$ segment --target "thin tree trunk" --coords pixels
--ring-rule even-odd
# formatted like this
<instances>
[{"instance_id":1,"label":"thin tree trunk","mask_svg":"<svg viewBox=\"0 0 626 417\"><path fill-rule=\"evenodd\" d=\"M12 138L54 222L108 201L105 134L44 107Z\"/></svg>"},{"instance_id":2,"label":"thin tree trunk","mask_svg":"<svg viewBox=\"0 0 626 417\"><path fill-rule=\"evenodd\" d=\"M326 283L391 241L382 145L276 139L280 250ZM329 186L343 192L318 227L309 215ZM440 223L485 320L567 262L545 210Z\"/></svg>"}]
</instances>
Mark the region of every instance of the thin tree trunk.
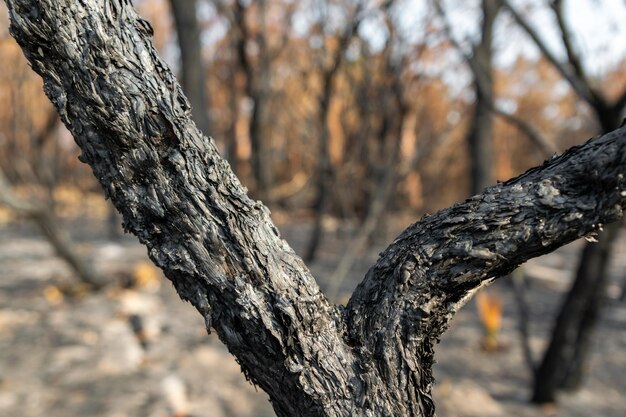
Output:
<instances>
[{"instance_id":1,"label":"thin tree trunk","mask_svg":"<svg viewBox=\"0 0 626 417\"><path fill-rule=\"evenodd\" d=\"M304 257L306 263L314 261L323 236L323 219L326 213L329 197L329 189L333 174L330 158L329 142L330 138L330 129L328 125L328 118L334 85L335 78L341 66L346 48L358 29L360 22L359 13L363 4L359 2L352 20L339 37L337 46L332 55L331 62L328 67L322 70L322 90L319 100L319 125L321 129L319 143L318 175L316 187L316 195L314 205L314 223L312 231Z\"/></svg>"},{"instance_id":2,"label":"thin tree trunk","mask_svg":"<svg viewBox=\"0 0 626 417\"><path fill-rule=\"evenodd\" d=\"M214 329L238 361L247 377L268 393L278 417L433 416L432 385L433 347L453 315L476 289L511 271L519 264L597 230L599 225L619 219L626 204L626 127L575 148L518 177L485 190L483 194L429 216L408 228L386 249L358 287L344 310L330 304L303 263L280 237L263 205L251 200L224 160L219 157L214 142L201 134L189 117L189 105L173 75L163 64L150 42L151 27L136 14L129 1L6 0L11 18L11 33L19 42L34 69L44 78L44 88L82 150L81 160L88 162L114 204L123 214L126 227L146 245L151 259L162 268L182 298L192 303L205 319L207 330Z\"/></svg>"},{"instance_id":3,"label":"thin tree trunk","mask_svg":"<svg viewBox=\"0 0 626 417\"><path fill-rule=\"evenodd\" d=\"M232 169L235 174L239 174L238 148L237 125L239 118L239 90L238 79L239 69L236 58L236 53L233 52L237 50L237 33L231 34L232 38L231 52L234 56L233 62L229 72L228 80L229 88L229 117L230 117L227 134L227 153L226 158L230 164Z\"/></svg>"},{"instance_id":4,"label":"thin tree trunk","mask_svg":"<svg viewBox=\"0 0 626 417\"><path fill-rule=\"evenodd\" d=\"M530 341L530 309L527 297L527 282L523 266L520 267L511 273L510 282L518 310L518 324L520 339L520 343L526 364L532 376L536 374L537 365L534 358Z\"/></svg>"},{"instance_id":5,"label":"thin tree trunk","mask_svg":"<svg viewBox=\"0 0 626 417\"><path fill-rule=\"evenodd\" d=\"M200 130L206 134L210 131L209 104L206 88L205 66L202 57L201 33L196 13L196 0L170 0L171 8L175 23L181 57L182 86L191 106L194 121Z\"/></svg>"},{"instance_id":6,"label":"thin tree trunk","mask_svg":"<svg viewBox=\"0 0 626 417\"><path fill-rule=\"evenodd\" d=\"M492 135L493 125L490 104L493 100L493 54L492 50L493 38L493 27L500 8L496 0L482 0L482 7L483 17L480 43L474 46L472 59L474 64L479 70L474 72L475 82L474 80L476 98L470 128L466 139L469 147L470 165L471 195L479 194L486 187L492 184L494 175L492 171L493 160L492 141Z\"/></svg>"},{"instance_id":7,"label":"thin tree trunk","mask_svg":"<svg viewBox=\"0 0 626 417\"><path fill-rule=\"evenodd\" d=\"M319 125L321 129L319 141L318 168L318 174L316 186L316 197L314 205L314 222L311 236L303 259L308 263L312 262L317 256L317 251L321 242L323 234L323 219L326 212L329 198L329 187L332 180L332 169L330 160L329 143L329 139L330 133L328 125L328 116L332 91L332 83L336 70L326 75L324 82L324 89L320 102ZM337 69L340 63L337 60Z\"/></svg>"},{"instance_id":8,"label":"thin tree trunk","mask_svg":"<svg viewBox=\"0 0 626 417\"><path fill-rule=\"evenodd\" d=\"M257 34L257 41L259 48L259 55L258 72L254 67L247 54L247 44L252 35L249 30L246 20L247 8L238 0L234 4L234 22L237 26L238 34L237 54L240 66L245 74L245 92L253 104L248 129L250 143L252 151L251 159L252 171L256 184L256 193L259 198L270 203L271 191L273 176L271 157L268 147L269 143L264 131L265 125L265 109L270 86L270 65L266 41L265 24L265 1L258 1L257 6L257 16L260 33Z\"/></svg>"}]
</instances>

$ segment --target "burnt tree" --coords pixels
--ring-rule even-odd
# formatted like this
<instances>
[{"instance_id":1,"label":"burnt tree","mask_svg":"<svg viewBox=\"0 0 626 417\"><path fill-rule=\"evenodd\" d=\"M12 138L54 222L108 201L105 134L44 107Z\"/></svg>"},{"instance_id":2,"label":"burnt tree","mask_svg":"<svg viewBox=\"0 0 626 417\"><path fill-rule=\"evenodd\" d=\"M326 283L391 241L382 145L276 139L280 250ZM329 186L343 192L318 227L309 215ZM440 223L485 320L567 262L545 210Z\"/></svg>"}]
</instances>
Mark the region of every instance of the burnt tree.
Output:
<instances>
[{"instance_id":1,"label":"burnt tree","mask_svg":"<svg viewBox=\"0 0 626 417\"><path fill-rule=\"evenodd\" d=\"M585 371L588 366L590 347L597 321L605 304L604 296L608 280L608 266L613 246L619 231L620 224L608 225L606 232L597 243L588 243L582 251L573 285L563 301L555 322L550 343L539 365L535 370L532 401L538 403L546 403L555 402L558 390L574 390L580 387ZM579 98L588 105L598 126L604 134L617 129L621 122L622 115L626 109L626 89L619 91L617 98L611 99L598 88L587 73L580 53L575 46L572 29L565 18L564 1L555 0L550 3L562 40L562 44L566 53L564 60L560 60L548 47L540 35L522 15L506 0L498 0L511 14L516 22L524 30L544 56L566 81Z\"/></svg>"},{"instance_id":2,"label":"burnt tree","mask_svg":"<svg viewBox=\"0 0 626 417\"><path fill-rule=\"evenodd\" d=\"M604 224L619 219L626 204L626 127L593 139L516 178L490 188L464 202L426 217L405 230L381 255L344 308L331 305L304 264L279 235L263 205L250 199L223 159L218 155L214 142L202 134L191 121L190 107L175 78L151 46L151 26L137 15L129 0L6 0L11 18L11 33L20 44L33 69L44 78L44 89L82 150L80 158L90 165L105 191L124 216L125 227L147 246L149 255L173 283L182 298L192 303L205 319L208 332L214 329L241 365L243 372L269 395L278 416L434 416L434 406L431 398L433 346L454 314L478 288L507 273L529 258L545 254L568 242L597 231Z\"/></svg>"}]
</instances>

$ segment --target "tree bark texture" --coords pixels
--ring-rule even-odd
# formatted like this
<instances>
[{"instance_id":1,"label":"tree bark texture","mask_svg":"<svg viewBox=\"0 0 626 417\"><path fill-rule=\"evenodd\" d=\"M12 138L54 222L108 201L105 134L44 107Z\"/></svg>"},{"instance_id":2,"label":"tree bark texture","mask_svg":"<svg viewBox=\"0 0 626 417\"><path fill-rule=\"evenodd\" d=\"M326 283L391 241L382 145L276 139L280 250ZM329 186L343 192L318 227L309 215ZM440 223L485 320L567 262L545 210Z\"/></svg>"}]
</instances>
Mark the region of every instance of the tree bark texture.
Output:
<instances>
[{"instance_id":1,"label":"tree bark texture","mask_svg":"<svg viewBox=\"0 0 626 417\"><path fill-rule=\"evenodd\" d=\"M244 189L218 154L214 142L201 134L191 120L189 104L175 78L151 46L151 26L137 15L129 0L6 0L11 18L11 34L17 39L34 70L44 78L44 89L82 150L80 158L88 164L124 218L125 227L144 243L152 260L162 268L182 298L192 303L237 359L247 377L268 393L278 416L434 416L434 406L431 398L433 345L455 312L479 286L509 272L527 259L544 254L621 217L626 201L626 127L574 148L540 166L454 206L426 217L406 230L382 254L344 308L330 304L299 257L279 235L263 205L248 198Z\"/></svg>"},{"instance_id":2,"label":"tree bark texture","mask_svg":"<svg viewBox=\"0 0 626 417\"><path fill-rule=\"evenodd\" d=\"M193 119L199 129L204 133L208 135L210 131L210 124L208 99L206 88L205 66L202 58L201 33L196 13L196 0L170 0L171 8L175 23L181 59L182 86L193 111Z\"/></svg>"}]
</instances>

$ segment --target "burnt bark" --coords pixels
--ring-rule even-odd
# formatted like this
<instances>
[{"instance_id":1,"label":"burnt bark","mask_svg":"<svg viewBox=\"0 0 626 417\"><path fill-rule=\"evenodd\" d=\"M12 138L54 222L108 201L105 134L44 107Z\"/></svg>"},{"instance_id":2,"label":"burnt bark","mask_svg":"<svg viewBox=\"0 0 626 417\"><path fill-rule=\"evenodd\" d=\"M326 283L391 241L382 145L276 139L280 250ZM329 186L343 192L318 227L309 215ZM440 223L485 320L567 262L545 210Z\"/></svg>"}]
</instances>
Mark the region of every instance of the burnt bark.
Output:
<instances>
[{"instance_id":1,"label":"burnt bark","mask_svg":"<svg viewBox=\"0 0 626 417\"><path fill-rule=\"evenodd\" d=\"M205 66L202 58L201 33L196 13L196 0L170 0L171 8L175 23L181 59L181 77L183 89L193 111L193 119L199 129L207 135L210 131L210 124L208 102L208 96L206 90Z\"/></svg>"},{"instance_id":2,"label":"burnt bark","mask_svg":"<svg viewBox=\"0 0 626 417\"><path fill-rule=\"evenodd\" d=\"M247 377L268 393L278 416L434 416L434 406L431 398L433 345L457 309L481 286L506 273L525 261L599 229L600 225L619 219L626 204L626 127L575 148L514 179L495 186L459 204L422 219L400 235L372 267L345 309L330 304L303 263L280 237L263 205L249 198L210 138L204 137L191 120L190 107L177 82L153 48L150 25L136 14L129 0L6 0L11 18L11 32L21 46L33 69L44 78L44 89L82 150L80 158L91 166L106 193L123 215L126 228L147 246L150 258L162 268L182 298L191 302L236 357Z\"/></svg>"}]
</instances>

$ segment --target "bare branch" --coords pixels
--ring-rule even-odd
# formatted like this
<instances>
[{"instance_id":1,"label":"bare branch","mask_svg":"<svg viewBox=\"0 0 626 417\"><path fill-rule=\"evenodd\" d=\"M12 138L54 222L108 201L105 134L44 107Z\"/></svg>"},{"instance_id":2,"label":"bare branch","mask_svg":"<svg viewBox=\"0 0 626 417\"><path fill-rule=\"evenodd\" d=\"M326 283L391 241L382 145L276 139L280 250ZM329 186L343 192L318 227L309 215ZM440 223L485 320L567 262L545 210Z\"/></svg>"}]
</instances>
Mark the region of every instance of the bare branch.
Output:
<instances>
[{"instance_id":1,"label":"bare branch","mask_svg":"<svg viewBox=\"0 0 626 417\"><path fill-rule=\"evenodd\" d=\"M618 130L587 142L505 183L486 189L483 194L424 218L404 231L383 253L354 293L348 305L349 327L353 340L365 342L364 350L373 354L383 348L388 352L397 349L422 352L427 360L432 359L427 341L437 339L452 316L479 287L510 272L526 260L549 252L560 246L600 229L603 224L619 219L626 204L625 178L626 172L626 126Z\"/></svg>"},{"instance_id":2,"label":"bare branch","mask_svg":"<svg viewBox=\"0 0 626 417\"><path fill-rule=\"evenodd\" d=\"M485 70L481 67L474 55L468 53L464 51L462 46L453 36L446 14L441 5L439 0L435 0L434 2L437 13L442 21L444 30L448 38L459 54L463 56L473 74L477 88L481 91L488 107L493 113L501 117L506 121L516 127L521 131L546 155L551 155L558 152L558 148L554 144L539 133L536 129L519 117L511 113L505 111L497 105L491 88L487 88L484 74Z\"/></svg>"},{"instance_id":3,"label":"bare branch","mask_svg":"<svg viewBox=\"0 0 626 417\"><path fill-rule=\"evenodd\" d=\"M578 78L586 85L589 85L582 63L582 61L579 55L574 48L572 41L572 34L565 21L564 14L564 4L563 0L554 0L550 3L553 10L560 30L563 43L568 58L568 62Z\"/></svg>"},{"instance_id":4,"label":"bare branch","mask_svg":"<svg viewBox=\"0 0 626 417\"><path fill-rule=\"evenodd\" d=\"M557 146L542 135L532 125L513 113L508 112L497 106L494 102L489 102L490 108L493 113L503 118L506 122L511 124L517 128L529 138L533 144L537 146L545 155L549 156L559 152L559 150Z\"/></svg>"},{"instance_id":5,"label":"bare branch","mask_svg":"<svg viewBox=\"0 0 626 417\"><path fill-rule=\"evenodd\" d=\"M2 168L0 166L0 205L5 205L16 214L25 217L34 222L49 243L53 248L58 257L65 261L70 268L81 281L86 284L95 289L102 287L105 282L93 269L90 265L78 256L71 239L67 232L58 226L58 223L49 209L45 206L36 204L19 197L14 193L10 184Z\"/></svg>"},{"instance_id":6,"label":"bare branch","mask_svg":"<svg viewBox=\"0 0 626 417\"><path fill-rule=\"evenodd\" d=\"M538 34L518 11L510 4L509 0L498 0L512 15L516 22L520 25L533 41L544 56L570 85L577 94L591 106L595 106L598 101L599 97L587 83L584 79L579 78L576 73L556 58L556 56L550 51L545 43Z\"/></svg>"}]
</instances>

